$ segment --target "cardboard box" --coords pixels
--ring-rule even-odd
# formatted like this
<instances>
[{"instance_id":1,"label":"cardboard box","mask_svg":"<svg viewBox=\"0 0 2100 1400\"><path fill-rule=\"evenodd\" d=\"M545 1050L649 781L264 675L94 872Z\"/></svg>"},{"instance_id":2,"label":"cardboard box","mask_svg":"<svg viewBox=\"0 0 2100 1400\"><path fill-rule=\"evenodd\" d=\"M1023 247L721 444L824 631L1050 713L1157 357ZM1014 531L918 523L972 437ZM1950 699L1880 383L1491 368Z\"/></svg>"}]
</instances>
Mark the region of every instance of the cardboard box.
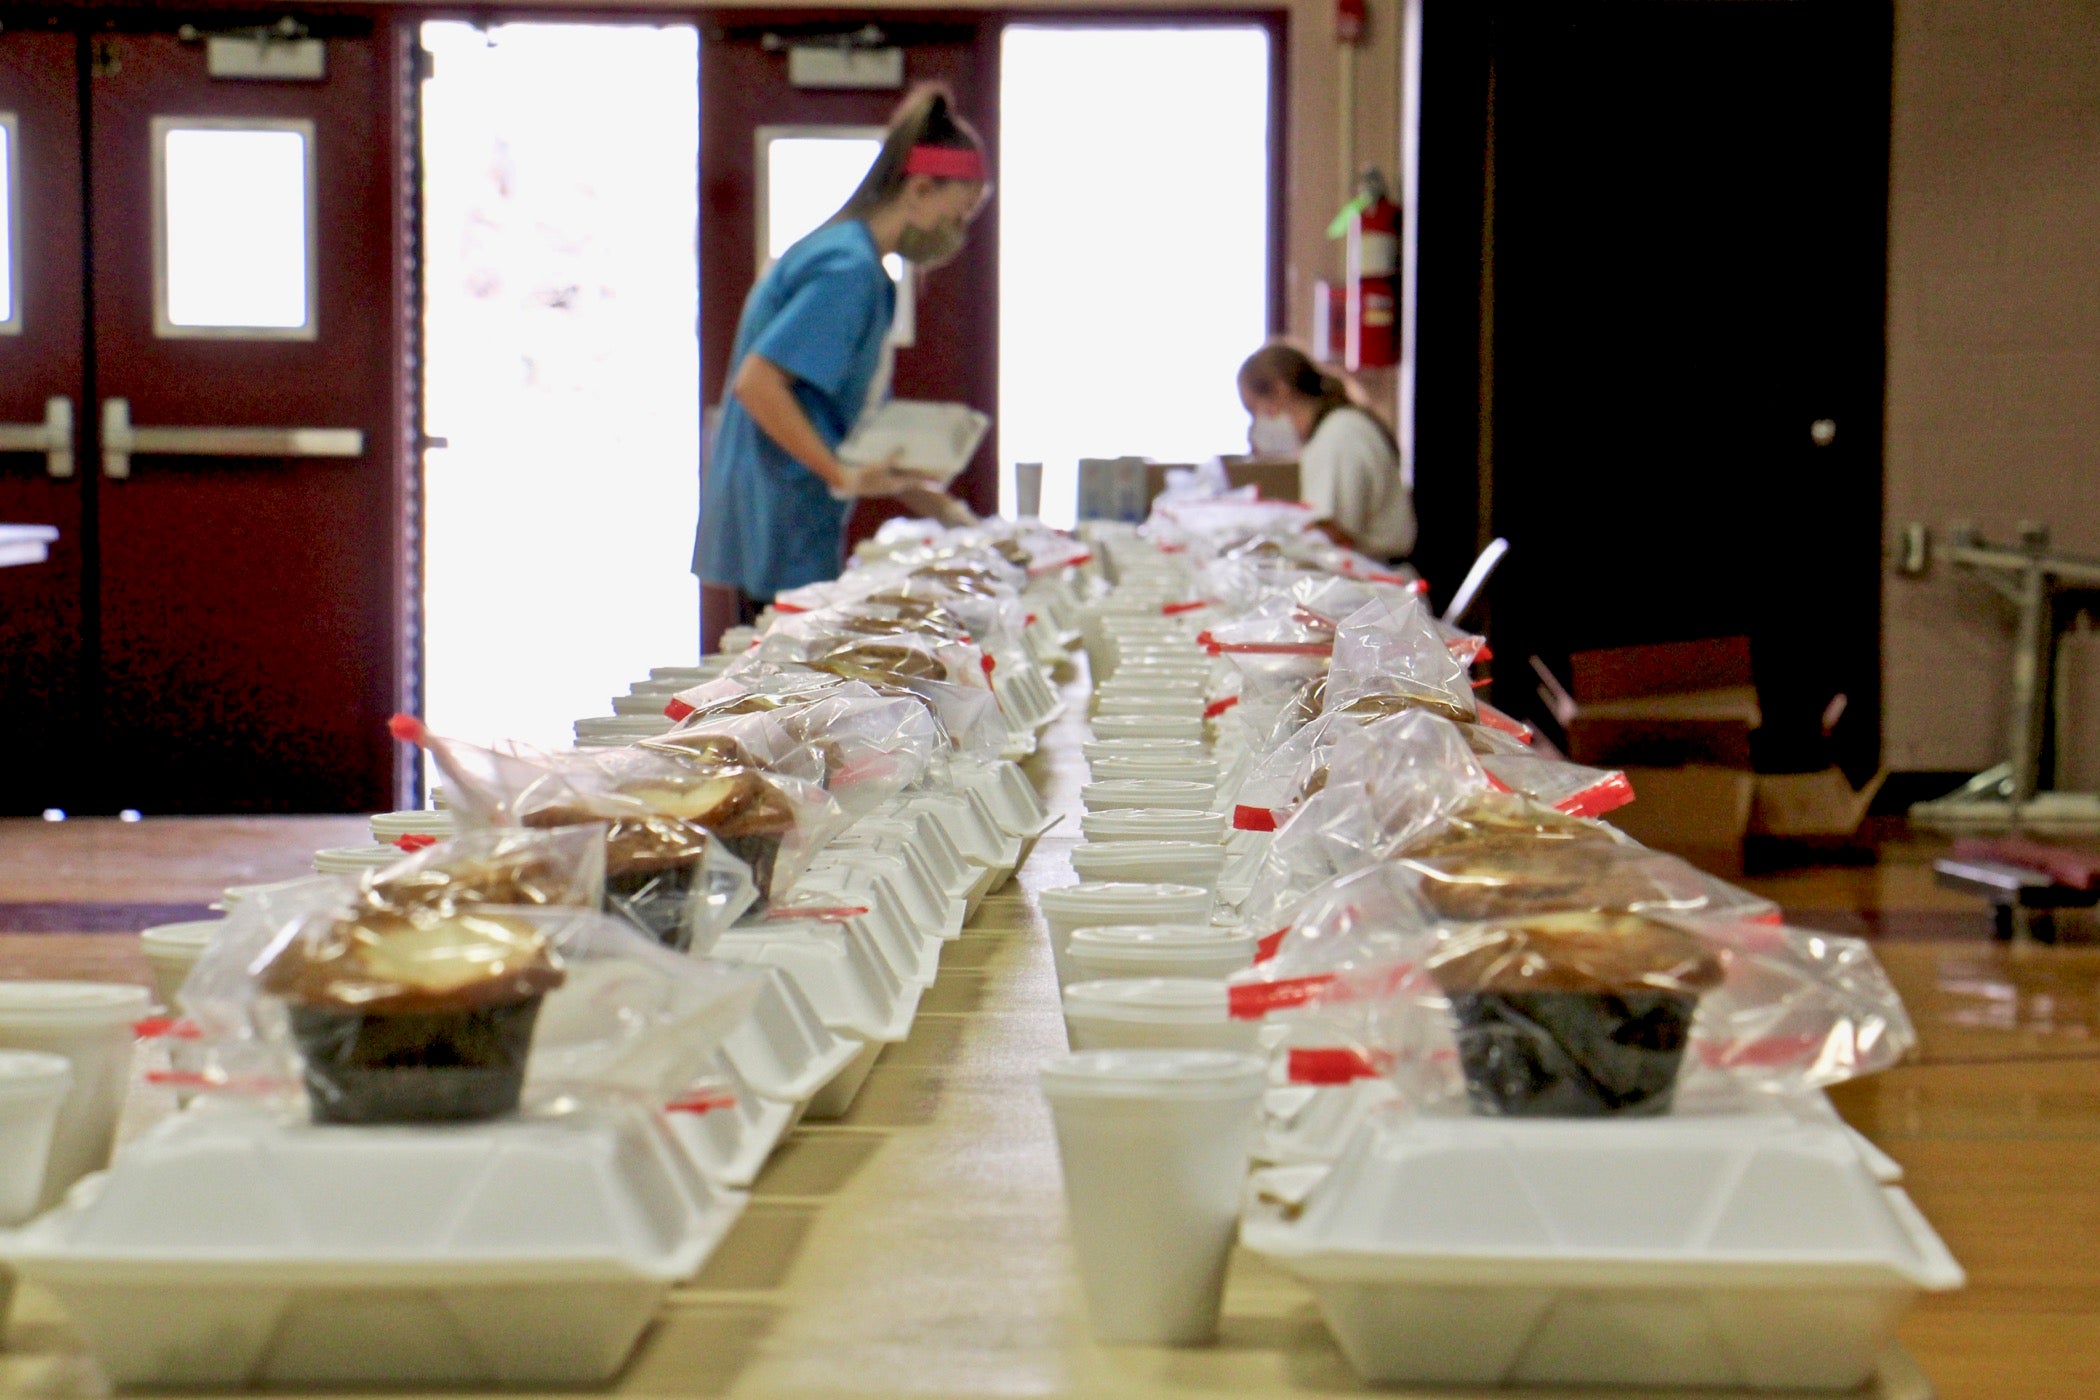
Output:
<instances>
[{"instance_id":1,"label":"cardboard box","mask_svg":"<svg viewBox=\"0 0 2100 1400\"><path fill-rule=\"evenodd\" d=\"M1598 766L1668 767L1695 764L1744 769L1751 767L1750 733L1763 722L1751 673L1748 639L1727 639L1581 652L1570 656L1572 705L1561 715L1573 761Z\"/></svg>"},{"instance_id":2,"label":"cardboard box","mask_svg":"<svg viewBox=\"0 0 2100 1400\"><path fill-rule=\"evenodd\" d=\"M1570 657L1571 685L1558 707L1573 761L1625 770L1637 798L1610 819L1642 843L1681 855L1718 874L1740 873L1746 834L1793 840L1847 838L1857 830L1887 774L1856 791L1839 768L1804 774L1754 774L1749 738L1763 721L1752 676L1749 640L1740 637L1576 653Z\"/></svg>"},{"instance_id":3,"label":"cardboard box","mask_svg":"<svg viewBox=\"0 0 2100 1400\"><path fill-rule=\"evenodd\" d=\"M1228 482L1235 489L1250 485L1255 485L1259 499L1294 501L1301 500L1299 464L1294 461L1263 461L1227 459L1224 464Z\"/></svg>"},{"instance_id":4,"label":"cardboard box","mask_svg":"<svg viewBox=\"0 0 2100 1400\"><path fill-rule=\"evenodd\" d=\"M1646 846L1679 855L1701 868L1728 879L1743 874L1743 841L1753 814L1757 778L1747 771L1707 765L1651 768L1629 767L1624 770L1636 796L1634 803L1612 812L1607 820Z\"/></svg>"}]
</instances>

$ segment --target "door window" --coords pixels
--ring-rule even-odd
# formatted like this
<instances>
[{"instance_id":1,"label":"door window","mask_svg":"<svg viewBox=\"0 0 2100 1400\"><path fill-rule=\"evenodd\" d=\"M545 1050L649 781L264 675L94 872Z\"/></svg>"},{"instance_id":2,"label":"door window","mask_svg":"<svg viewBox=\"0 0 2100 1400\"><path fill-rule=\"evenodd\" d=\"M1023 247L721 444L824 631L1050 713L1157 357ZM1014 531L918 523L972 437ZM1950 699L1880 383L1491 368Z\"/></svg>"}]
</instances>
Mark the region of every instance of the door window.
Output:
<instances>
[{"instance_id":1,"label":"door window","mask_svg":"<svg viewBox=\"0 0 2100 1400\"><path fill-rule=\"evenodd\" d=\"M160 117L153 121L156 222L156 334L164 338L211 337L270 339L314 337L313 125L301 120L218 120Z\"/></svg>"},{"instance_id":2,"label":"door window","mask_svg":"<svg viewBox=\"0 0 2100 1400\"><path fill-rule=\"evenodd\" d=\"M17 288L19 262L17 150L18 144L18 122L15 112L0 112L0 334L18 333L22 327Z\"/></svg>"},{"instance_id":3,"label":"door window","mask_svg":"<svg viewBox=\"0 0 2100 1400\"><path fill-rule=\"evenodd\" d=\"M799 240L820 227L837 212L862 181L879 150L884 127L767 126L758 130L756 171L760 198L756 201L760 274ZM900 347L914 344L914 287L899 256L891 253L883 262L899 289L890 340Z\"/></svg>"}]
</instances>

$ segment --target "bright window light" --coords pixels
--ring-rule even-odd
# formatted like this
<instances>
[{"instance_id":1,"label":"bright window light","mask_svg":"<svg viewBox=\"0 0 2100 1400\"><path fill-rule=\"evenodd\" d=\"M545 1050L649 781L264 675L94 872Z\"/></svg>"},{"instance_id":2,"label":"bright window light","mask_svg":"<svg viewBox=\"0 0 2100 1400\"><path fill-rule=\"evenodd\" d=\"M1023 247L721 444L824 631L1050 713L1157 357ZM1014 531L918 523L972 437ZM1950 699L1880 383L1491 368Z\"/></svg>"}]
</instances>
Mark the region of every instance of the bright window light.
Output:
<instances>
[{"instance_id":1,"label":"bright window light","mask_svg":"<svg viewBox=\"0 0 2100 1400\"><path fill-rule=\"evenodd\" d=\"M766 142L767 234L766 258L769 263L836 213L867 173L880 147L879 138L843 136L780 136Z\"/></svg>"},{"instance_id":2,"label":"bright window light","mask_svg":"<svg viewBox=\"0 0 2100 1400\"><path fill-rule=\"evenodd\" d=\"M867 128L867 134L852 134L851 129L826 133L790 134L810 128L760 128L759 151L761 178L766 194L760 238L765 253L759 272L836 214L864 178L879 151L881 128ZM900 287L891 337L900 347L913 345L914 317L913 285L906 279L903 259L894 253L884 258L884 266Z\"/></svg>"},{"instance_id":3,"label":"bright window light","mask_svg":"<svg viewBox=\"0 0 2100 1400\"><path fill-rule=\"evenodd\" d=\"M1055 524L1072 521L1078 458L1135 455L1182 463L1246 449L1247 419L1234 386L1237 367L1268 333L1270 45L1260 27L1152 29L1014 26L1003 37L998 197L1000 250L1000 460L1044 462L1043 517ZM1011 509L1011 473L1004 473L1001 500Z\"/></svg>"},{"instance_id":4,"label":"bright window light","mask_svg":"<svg viewBox=\"0 0 2100 1400\"><path fill-rule=\"evenodd\" d=\"M449 445L425 456L425 716L435 730L482 742L504 738L566 748L575 718L609 713L612 698L654 667L692 663L698 653L698 588L689 570L698 510L699 438L697 308L698 37L692 25L509 23L489 26L429 21L421 40L437 57L435 77L424 86L425 423Z\"/></svg>"},{"instance_id":5,"label":"bright window light","mask_svg":"<svg viewBox=\"0 0 2100 1400\"><path fill-rule=\"evenodd\" d=\"M312 135L305 123L275 123L257 127L193 126L157 119L161 181L163 333L181 334L184 330L297 331L308 327L312 263L309 160Z\"/></svg>"}]
</instances>

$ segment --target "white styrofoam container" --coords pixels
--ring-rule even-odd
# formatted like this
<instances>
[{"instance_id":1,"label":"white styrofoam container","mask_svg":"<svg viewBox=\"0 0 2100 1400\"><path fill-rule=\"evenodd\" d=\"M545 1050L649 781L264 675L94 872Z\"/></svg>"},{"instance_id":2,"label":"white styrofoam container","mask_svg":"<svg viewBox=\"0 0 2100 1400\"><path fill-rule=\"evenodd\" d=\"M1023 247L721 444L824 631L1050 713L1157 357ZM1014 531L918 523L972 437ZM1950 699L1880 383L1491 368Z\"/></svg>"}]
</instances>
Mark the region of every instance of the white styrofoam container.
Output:
<instances>
[{"instance_id":1,"label":"white styrofoam container","mask_svg":"<svg viewBox=\"0 0 2100 1400\"><path fill-rule=\"evenodd\" d=\"M572 725L576 747L620 747L667 732L674 727L674 721L660 713L653 715L623 715L586 717L575 720Z\"/></svg>"},{"instance_id":2,"label":"white styrofoam container","mask_svg":"<svg viewBox=\"0 0 2100 1400\"><path fill-rule=\"evenodd\" d=\"M950 898L968 900L969 892L982 881L981 869L965 859L952 837L931 812L890 803L852 826L836 840L841 842L893 840L916 848Z\"/></svg>"},{"instance_id":3,"label":"white styrofoam container","mask_svg":"<svg viewBox=\"0 0 2100 1400\"><path fill-rule=\"evenodd\" d=\"M1155 922L1161 924L1203 923L1209 919L1214 901L1213 893L1199 886L1151 882L1109 882L1087 881L1041 891L1036 902L1045 922L1060 987L1073 980L1067 952L1069 938L1074 929Z\"/></svg>"},{"instance_id":4,"label":"white styrofoam container","mask_svg":"<svg viewBox=\"0 0 2100 1400\"><path fill-rule=\"evenodd\" d=\"M1164 738L1203 739L1205 721L1199 717L1136 715L1104 715L1093 718L1090 727L1095 738L1102 740L1118 738Z\"/></svg>"},{"instance_id":5,"label":"white styrofoam container","mask_svg":"<svg viewBox=\"0 0 2100 1400\"><path fill-rule=\"evenodd\" d=\"M1864 1384L1917 1292L1959 1288L1964 1273L1901 1189L1879 1182L1846 1130L1778 1109L1605 1121L1373 1114L1295 1216L1257 1199L1243 1221L1242 1242L1309 1285L1350 1364L1372 1382L1482 1385L1711 1386L1838 1391Z\"/></svg>"},{"instance_id":6,"label":"white styrofoam container","mask_svg":"<svg viewBox=\"0 0 2100 1400\"><path fill-rule=\"evenodd\" d=\"M1086 813L1082 819L1082 834L1087 842L1178 840L1224 843L1227 833L1227 819L1225 813L1163 808L1149 809L1121 809Z\"/></svg>"},{"instance_id":7,"label":"white styrofoam container","mask_svg":"<svg viewBox=\"0 0 2100 1400\"><path fill-rule=\"evenodd\" d=\"M390 844L408 835L427 836L443 839L456 834L456 818L452 812L427 809L410 809L378 814L370 818L369 827L375 842Z\"/></svg>"},{"instance_id":8,"label":"white styrofoam container","mask_svg":"<svg viewBox=\"0 0 2100 1400\"><path fill-rule=\"evenodd\" d=\"M846 859L861 853L901 859L909 873L909 883L918 894L903 891L916 907L924 906L929 925L946 941L959 937L968 916L967 891L973 879L967 873L958 883L948 871L974 871L957 856L950 868L941 863L940 852L911 838L906 822L869 822L860 823L830 843L824 854Z\"/></svg>"},{"instance_id":9,"label":"white styrofoam container","mask_svg":"<svg viewBox=\"0 0 2100 1400\"><path fill-rule=\"evenodd\" d=\"M893 841L852 843L835 841L810 866L811 874L863 869L885 878L907 927L914 936L941 942L959 937L966 913L966 902L949 897L916 848Z\"/></svg>"},{"instance_id":10,"label":"white styrofoam container","mask_svg":"<svg viewBox=\"0 0 2100 1400\"><path fill-rule=\"evenodd\" d=\"M359 874L365 871L384 868L406 858L407 853L395 845L374 843L369 845L327 848L317 851L311 863L316 874Z\"/></svg>"},{"instance_id":11,"label":"white styrofoam container","mask_svg":"<svg viewBox=\"0 0 2100 1400\"><path fill-rule=\"evenodd\" d=\"M1195 1049L1255 1053L1261 1048L1262 1028L1260 1023L1235 1019L1228 1015L1226 982L1221 978L1149 977L1071 983L1063 989L1063 1008L1070 1047L1076 1051L1115 1049Z\"/></svg>"},{"instance_id":12,"label":"white styrofoam container","mask_svg":"<svg viewBox=\"0 0 2100 1400\"><path fill-rule=\"evenodd\" d=\"M704 1174L725 1188L740 1189L750 1186L778 1143L801 1119L803 1105L768 1098L738 1072L732 1059L718 1051L703 1076L689 1089L684 1107L675 1106L665 1116L674 1136Z\"/></svg>"},{"instance_id":13,"label":"white styrofoam container","mask_svg":"<svg viewBox=\"0 0 2100 1400\"><path fill-rule=\"evenodd\" d=\"M808 1100L807 1116L815 1121L841 1117L850 1107L884 1048L907 1038L924 988L899 981L865 938L849 928L825 922L792 920L766 925L761 932L738 930L719 939L712 955L723 960L779 968L801 987L827 1028L856 1046L852 1059Z\"/></svg>"},{"instance_id":14,"label":"white styrofoam container","mask_svg":"<svg viewBox=\"0 0 2100 1400\"><path fill-rule=\"evenodd\" d=\"M1198 841L1112 840L1101 842L1083 842L1074 847L1070 857L1073 870L1083 882L1159 882L1192 885L1215 891L1228 856L1222 844Z\"/></svg>"},{"instance_id":15,"label":"white styrofoam container","mask_svg":"<svg viewBox=\"0 0 2100 1400\"><path fill-rule=\"evenodd\" d=\"M931 986L937 974L943 940L937 927L928 927L897 890L904 866L901 857L880 858L880 853L864 853L861 861L849 861L843 853L822 865L813 865L797 883L789 901L770 910L759 928L772 921L795 918L798 909L847 926L872 943L898 979L922 988Z\"/></svg>"},{"instance_id":16,"label":"white styrofoam container","mask_svg":"<svg viewBox=\"0 0 2100 1400\"><path fill-rule=\"evenodd\" d=\"M1191 758L1174 755L1155 757L1110 757L1093 760L1089 766L1089 775L1094 781L1103 782L1124 779L1180 780L1217 785L1221 776L1218 761L1209 757Z\"/></svg>"},{"instance_id":17,"label":"white styrofoam container","mask_svg":"<svg viewBox=\"0 0 2100 1400\"><path fill-rule=\"evenodd\" d=\"M1021 840L1002 831L979 793L968 789L957 791L916 793L905 802L906 809L930 812L947 830L964 858L974 864L1000 872L990 888L995 887L1011 874L1021 857Z\"/></svg>"},{"instance_id":18,"label":"white styrofoam container","mask_svg":"<svg viewBox=\"0 0 2100 1400\"><path fill-rule=\"evenodd\" d=\"M219 1107L175 1115L133 1143L110 1171L84 1180L61 1207L0 1240L0 1258L60 1299L109 1382L122 1386L374 1385L587 1386L614 1377L671 1286L697 1271L741 1210L744 1198L711 1185L676 1146L658 1115L614 1103L558 1115L439 1127L322 1127L260 1111Z\"/></svg>"},{"instance_id":19,"label":"white styrofoam container","mask_svg":"<svg viewBox=\"0 0 2100 1400\"><path fill-rule=\"evenodd\" d=\"M1206 811L1214 807L1218 796L1216 783L1163 779L1139 779L1131 778L1091 782L1081 788L1081 798L1088 812L1160 809Z\"/></svg>"},{"instance_id":20,"label":"white styrofoam container","mask_svg":"<svg viewBox=\"0 0 2100 1400\"><path fill-rule=\"evenodd\" d=\"M1003 761L991 762L960 755L950 765L951 780L958 787L967 787L982 794L996 823L1008 834L1026 839L1040 836L1057 823L1057 818L1048 812L1032 782L1017 764Z\"/></svg>"},{"instance_id":21,"label":"white styrofoam container","mask_svg":"<svg viewBox=\"0 0 2100 1400\"><path fill-rule=\"evenodd\" d=\"M827 1026L798 983L782 969L768 967L766 981L749 1017L725 1038L722 1048L739 1074L766 1096L806 1107L832 1082L845 1074L864 1048L859 1040L837 1034Z\"/></svg>"},{"instance_id":22,"label":"white styrofoam container","mask_svg":"<svg viewBox=\"0 0 2100 1400\"><path fill-rule=\"evenodd\" d=\"M1110 739L1089 739L1082 742L1082 755L1090 765L1103 759L1124 757L1153 758L1184 756L1195 759L1206 758L1206 747L1199 739L1114 738Z\"/></svg>"},{"instance_id":23,"label":"white styrofoam container","mask_svg":"<svg viewBox=\"0 0 2100 1400\"><path fill-rule=\"evenodd\" d=\"M1252 933L1203 925L1124 925L1077 928L1067 938L1066 955L1074 983L1131 978L1226 978L1251 966L1259 940Z\"/></svg>"}]
</instances>

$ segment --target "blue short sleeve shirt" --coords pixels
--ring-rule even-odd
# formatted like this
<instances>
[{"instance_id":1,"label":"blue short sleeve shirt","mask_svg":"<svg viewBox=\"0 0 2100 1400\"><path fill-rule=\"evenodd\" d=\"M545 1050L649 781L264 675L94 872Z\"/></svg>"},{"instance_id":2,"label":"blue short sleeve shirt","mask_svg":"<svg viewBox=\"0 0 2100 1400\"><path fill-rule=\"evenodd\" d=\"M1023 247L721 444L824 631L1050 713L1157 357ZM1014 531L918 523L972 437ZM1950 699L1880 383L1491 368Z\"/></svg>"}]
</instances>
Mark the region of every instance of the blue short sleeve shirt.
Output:
<instances>
[{"instance_id":1,"label":"blue short sleeve shirt","mask_svg":"<svg viewBox=\"0 0 2100 1400\"><path fill-rule=\"evenodd\" d=\"M721 413L704 475L694 569L704 582L734 586L753 598L769 599L781 591L837 577L843 563L844 530L851 503L832 500L825 484L760 429L729 390L747 354L758 354L792 376L794 395L820 436L835 450L864 410L894 312L896 291L864 222L848 221L821 228L793 246L755 285L745 304L723 387Z\"/></svg>"}]
</instances>

